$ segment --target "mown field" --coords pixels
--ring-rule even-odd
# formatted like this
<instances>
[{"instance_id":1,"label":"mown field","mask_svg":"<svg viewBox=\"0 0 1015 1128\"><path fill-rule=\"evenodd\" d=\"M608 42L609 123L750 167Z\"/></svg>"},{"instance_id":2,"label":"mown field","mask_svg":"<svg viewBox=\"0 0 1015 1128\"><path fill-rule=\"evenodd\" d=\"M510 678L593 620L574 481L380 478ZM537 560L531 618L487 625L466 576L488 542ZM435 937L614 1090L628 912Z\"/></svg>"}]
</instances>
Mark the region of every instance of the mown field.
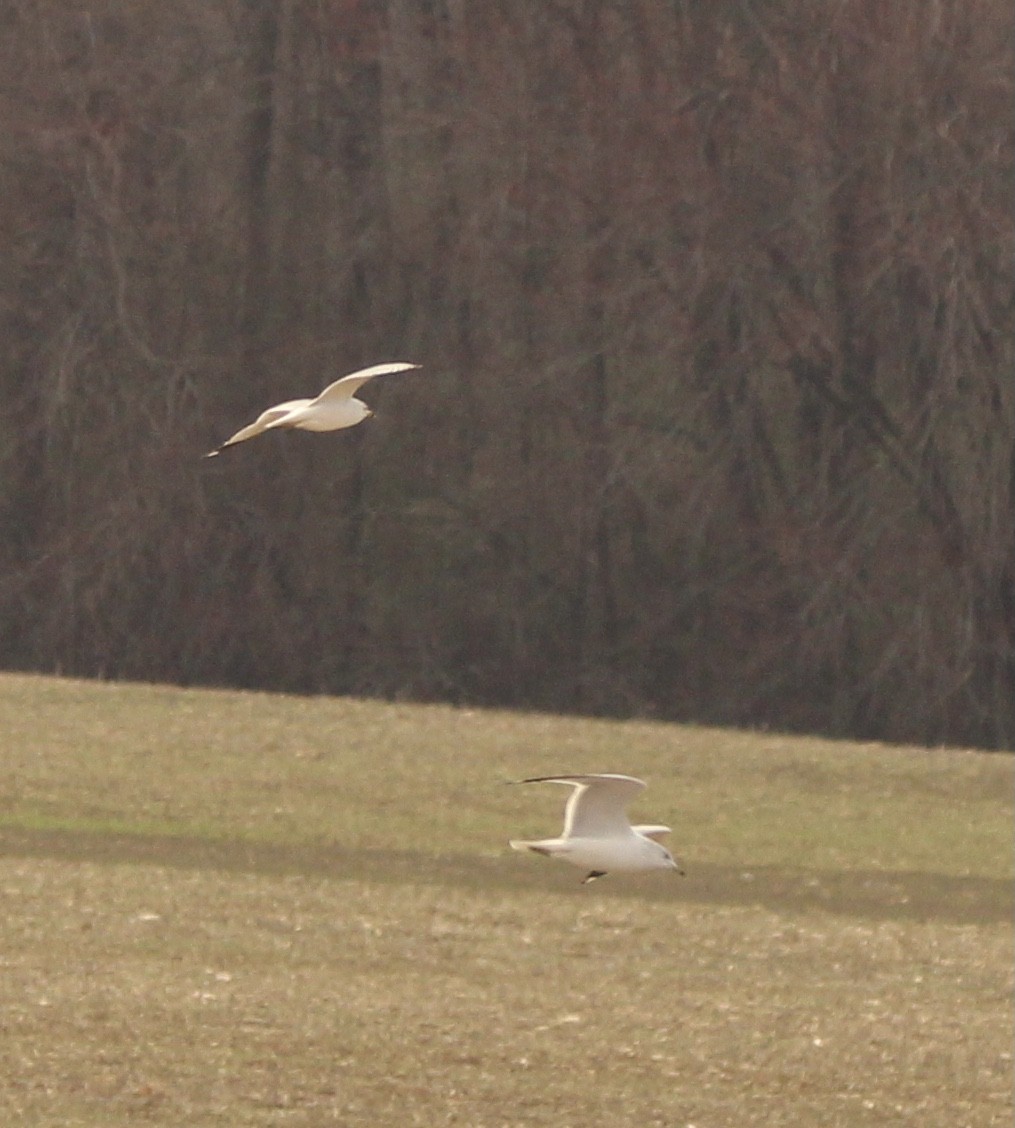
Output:
<instances>
[{"instance_id":1,"label":"mown field","mask_svg":"<svg viewBox=\"0 0 1015 1128\"><path fill-rule=\"evenodd\" d=\"M677 726L0 676L0 888L4 902L0 974L0 1123L36 1125L275 1125L648 1126L998 1126L1011 1123L1012 760L1008 755L886 747ZM556 832L564 794L559 788L505 788L504 780L559 771L626 771L651 784L632 811L637 821L669 822L688 874L609 878L582 888L576 869L509 851L507 838Z\"/></svg>"}]
</instances>

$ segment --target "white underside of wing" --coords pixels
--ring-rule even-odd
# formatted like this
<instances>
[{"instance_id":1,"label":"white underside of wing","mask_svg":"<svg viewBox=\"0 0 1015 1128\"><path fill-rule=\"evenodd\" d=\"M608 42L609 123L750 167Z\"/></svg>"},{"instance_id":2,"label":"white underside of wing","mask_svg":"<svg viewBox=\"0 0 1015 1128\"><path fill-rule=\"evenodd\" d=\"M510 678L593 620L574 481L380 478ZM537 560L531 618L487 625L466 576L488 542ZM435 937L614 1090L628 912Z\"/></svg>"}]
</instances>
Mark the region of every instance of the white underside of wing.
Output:
<instances>
[{"instance_id":1,"label":"white underside of wing","mask_svg":"<svg viewBox=\"0 0 1015 1128\"><path fill-rule=\"evenodd\" d=\"M566 804L562 838L567 839L574 837L597 838L623 837L632 835L631 826L625 812L626 805L645 788L644 782L633 777L615 774L574 774L531 778L519 782L528 783L543 782L556 783L571 787L573 791Z\"/></svg>"},{"instance_id":2,"label":"white underside of wing","mask_svg":"<svg viewBox=\"0 0 1015 1128\"><path fill-rule=\"evenodd\" d=\"M564 837L612 837L629 835L632 829L626 813L626 805L646 787L643 782L632 777L600 775L574 778L575 789L565 808Z\"/></svg>"},{"instance_id":3,"label":"white underside of wing","mask_svg":"<svg viewBox=\"0 0 1015 1128\"><path fill-rule=\"evenodd\" d=\"M310 401L305 399L290 401L276 405L262 412L254 422L242 428L233 435L223 444L223 448L252 438L274 427L284 426L287 418L292 412L306 406Z\"/></svg>"},{"instance_id":4,"label":"white underside of wing","mask_svg":"<svg viewBox=\"0 0 1015 1128\"><path fill-rule=\"evenodd\" d=\"M351 398L364 384L375 377L418 369L420 365L398 362L372 366L347 375L334 382L321 391L312 403L316 404L324 402Z\"/></svg>"}]
</instances>

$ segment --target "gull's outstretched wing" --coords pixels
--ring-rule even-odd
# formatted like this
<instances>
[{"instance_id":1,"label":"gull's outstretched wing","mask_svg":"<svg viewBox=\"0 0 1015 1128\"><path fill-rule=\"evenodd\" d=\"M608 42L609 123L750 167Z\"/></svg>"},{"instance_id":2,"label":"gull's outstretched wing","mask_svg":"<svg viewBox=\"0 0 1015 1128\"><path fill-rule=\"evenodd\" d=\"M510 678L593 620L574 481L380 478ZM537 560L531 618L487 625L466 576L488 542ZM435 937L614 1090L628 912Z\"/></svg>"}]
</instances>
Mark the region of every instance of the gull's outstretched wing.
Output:
<instances>
[{"instance_id":1,"label":"gull's outstretched wing","mask_svg":"<svg viewBox=\"0 0 1015 1128\"><path fill-rule=\"evenodd\" d=\"M667 826L659 825L636 825L632 827L634 832L648 838L658 841L672 833L671 828Z\"/></svg>"},{"instance_id":2,"label":"gull's outstretched wing","mask_svg":"<svg viewBox=\"0 0 1015 1128\"><path fill-rule=\"evenodd\" d=\"M366 382L378 376L406 371L420 368L420 365L400 362L377 365L350 374L328 385L316 398L313 402L318 403L328 400L350 399Z\"/></svg>"},{"instance_id":3,"label":"gull's outstretched wing","mask_svg":"<svg viewBox=\"0 0 1015 1128\"><path fill-rule=\"evenodd\" d=\"M566 805L563 837L595 838L629 834L632 828L625 814L626 805L647 786L643 781L630 776L611 774L594 775L566 775L550 777L539 777L521 781L526 783L541 782L561 783L575 788Z\"/></svg>"},{"instance_id":4,"label":"gull's outstretched wing","mask_svg":"<svg viewBox=\"0 0 1015 1128\"><path fill-rule=\"evenodd\" d=\"M212 457L217 455L226 448L250 439L279 424L283 418L295 409L307 406L311 402L308 398L286 402L276 405L266 410L252 423L242 428L214 450L208 453L205 457Z\"/></svg>"}]
</instances>

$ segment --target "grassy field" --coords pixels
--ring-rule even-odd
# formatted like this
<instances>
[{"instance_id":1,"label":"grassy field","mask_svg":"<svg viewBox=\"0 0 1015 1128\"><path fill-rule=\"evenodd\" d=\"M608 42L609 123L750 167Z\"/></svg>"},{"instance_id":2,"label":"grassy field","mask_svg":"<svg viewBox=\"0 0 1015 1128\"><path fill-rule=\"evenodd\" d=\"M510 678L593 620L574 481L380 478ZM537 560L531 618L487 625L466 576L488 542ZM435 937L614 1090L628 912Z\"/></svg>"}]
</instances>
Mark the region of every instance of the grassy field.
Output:
<instances>
[{"instance_id":1,"label":"grassy field","mask_svg":"<svg viewBox=\"0 0 1015 1128\"><path fill-rule=\"evenodd\" d=\"M0 983L0 1123L39 1125L324 1125L597 1126L999 1126L1011 1123L1012 758L1003 755L874 746L677 726L0 676L0 875L4 912ZM611 877L583 888L573 868L510 852L506 839L556 832L564 794L559 788L505 788L502 781L554 771L613 771L642 775L651 785L632 811L637 821L669 822L689 876Z\"/></svg>"}]
</instances>

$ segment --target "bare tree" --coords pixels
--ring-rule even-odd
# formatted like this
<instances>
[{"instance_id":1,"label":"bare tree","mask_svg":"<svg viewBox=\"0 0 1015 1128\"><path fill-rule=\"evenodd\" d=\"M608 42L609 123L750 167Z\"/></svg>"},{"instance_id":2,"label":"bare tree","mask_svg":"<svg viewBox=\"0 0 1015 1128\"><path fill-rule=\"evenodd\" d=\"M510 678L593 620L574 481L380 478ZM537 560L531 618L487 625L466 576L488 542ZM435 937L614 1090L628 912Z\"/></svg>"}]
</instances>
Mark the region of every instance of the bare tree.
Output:
<instances>
[{"instance_id":1,"label":"bare tree","mask_svg":"<svg viewBox=\"0 0 1015 1128\"><path fill-rule=\"evenodd\" d=\"M1015 386L1011 378L1011 13L996 0L944 0L925 12L848 0L827 11L796 3L688 5L567 0L535 6L391 0L183 0L177 4L35 1L4 10L0 147L0 324L6 345L0 432L0 657L6 665L97 675L428 697L784 726L882 738L1011 746L1015 731ZM378 391L372 425L339 437L275 436L207 464L198 456L243 416L376 359L422 360L426 373Z\"/></svg>"}]
</instances>

